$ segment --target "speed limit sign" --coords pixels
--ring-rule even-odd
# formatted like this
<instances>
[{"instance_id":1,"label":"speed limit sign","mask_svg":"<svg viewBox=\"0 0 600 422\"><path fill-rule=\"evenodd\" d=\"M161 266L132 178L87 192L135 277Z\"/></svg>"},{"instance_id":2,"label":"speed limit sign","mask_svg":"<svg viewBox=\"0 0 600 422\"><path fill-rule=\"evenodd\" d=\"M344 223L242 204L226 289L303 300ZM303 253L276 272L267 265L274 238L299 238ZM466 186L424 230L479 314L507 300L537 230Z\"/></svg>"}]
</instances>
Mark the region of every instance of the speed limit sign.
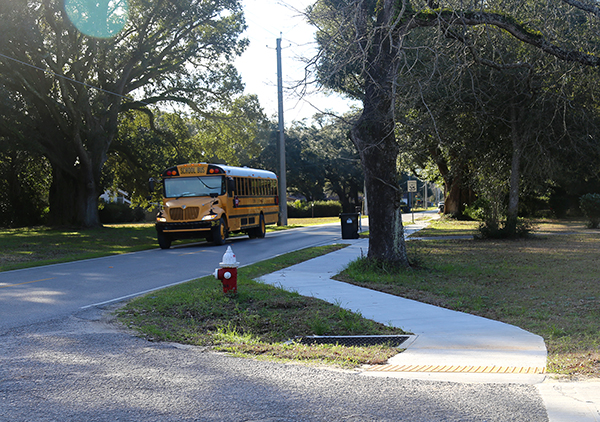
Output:
<instances>
[{"instance_id":1,"label":"speed limit sign","mask_svg":"<svg viewBox=\"0 0 600 422\"><path fill-rule=\"evenodd\" d=\"M410 192L417 192L417 181L415 180L410 180L408 181L407 182L407 191Z\"/></svg>"}]
</instances>

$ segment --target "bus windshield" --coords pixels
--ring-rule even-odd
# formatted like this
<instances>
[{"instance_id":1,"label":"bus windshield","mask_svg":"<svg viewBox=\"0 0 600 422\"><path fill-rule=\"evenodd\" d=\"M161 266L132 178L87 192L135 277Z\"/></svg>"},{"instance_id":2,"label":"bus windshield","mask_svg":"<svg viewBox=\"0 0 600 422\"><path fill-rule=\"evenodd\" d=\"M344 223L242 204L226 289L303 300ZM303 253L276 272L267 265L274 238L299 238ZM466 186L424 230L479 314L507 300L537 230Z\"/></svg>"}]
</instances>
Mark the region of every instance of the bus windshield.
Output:
<instances>
[{"instance_id":1,"label":"bus windshield","mask_svg":"<svg viewBox=\"0 0 600 422\"><path fill-rule=\"evenodd\" d=\"M192 197L199 197L210 196L215 194L219 196L224 194L224 177L206 176L200 176L198 177L189 177L166 179L164 181L165 193L165 197L169 198Z\"/></svg>"}]
</instances>

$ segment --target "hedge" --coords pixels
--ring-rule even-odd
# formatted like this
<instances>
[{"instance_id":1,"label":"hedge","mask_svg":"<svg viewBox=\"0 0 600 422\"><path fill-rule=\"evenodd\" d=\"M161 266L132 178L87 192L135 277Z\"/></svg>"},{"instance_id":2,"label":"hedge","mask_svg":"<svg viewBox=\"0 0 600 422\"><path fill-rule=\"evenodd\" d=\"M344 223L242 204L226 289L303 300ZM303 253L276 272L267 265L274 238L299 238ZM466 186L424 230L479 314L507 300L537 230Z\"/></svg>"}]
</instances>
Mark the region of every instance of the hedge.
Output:
<instances>
[{"instance_id":1,"label":"hedge","mask_svg":"<svg viewBox=\"0 0 600 422\"><path fill-rule=\"evenodd\" d=\"M310 202L297 200L293 202L288 202L287 208L288 210L288 218L300 218L321 217L337 217L342 211L342 207L340 201L318 201Z\"/></svg>"}]
</instances>

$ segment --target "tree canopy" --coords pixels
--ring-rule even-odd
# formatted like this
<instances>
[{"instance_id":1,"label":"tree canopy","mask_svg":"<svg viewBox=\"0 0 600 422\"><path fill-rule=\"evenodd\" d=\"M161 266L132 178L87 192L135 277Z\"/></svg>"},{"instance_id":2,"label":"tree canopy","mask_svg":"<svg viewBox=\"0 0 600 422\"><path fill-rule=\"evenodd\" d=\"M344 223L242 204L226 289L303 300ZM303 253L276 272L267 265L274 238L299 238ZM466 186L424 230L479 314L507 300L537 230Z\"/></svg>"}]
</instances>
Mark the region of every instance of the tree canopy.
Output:
<instances>
[{"instance_id":1,"label":"tree canopy","mask_svg":"<svg viewBox=\"0 0 600 422\"><path fill-rule=\"evenodd\" d=\"M18 124L27 132L24 141L29 149L38 151L46 157L52 167L52 184L50 190L50 224L99 225L97 203L100 190L101 171L118 130L119 115L130 110L143 110L151 116L150 106L176 102L188 106L199 116L207 118L217 110L226 110L242 89L241 81L230 61L242 52L248 42L239 37L245 26L241 7L237 0L217 0L209 2L198 0L130 0L127 20L122 30L110 38L93 37L79 31L70 20L61 0L17 0L0 3L0 26L4 30L0 42L0 76L3 88L8 94L6 107L19 110ZM14 130L12 121L2 121L0 125L0 133L13 139Z\"/></svg>"},{"instance_id":2,"label":"tree canopy","mask_svg":"<svg viewBox=\"0 0 600 422\"><path fill-rule=\"evenodd\" d=\"M597 30L597 7L593 4L571 1L556 2L530 1L492 1L480 2L446 1L441 4L430 1L319 0L306 14L317 27L317 41L321 49L314 60L316 76L323 85L361 100L363 104L362 114L351 129L351 137L360 154L370 203L370 240L368 257L408 267L400 209L400 192L397 183L397 161L400 149L396 136L396 126L400 122L398 109L421 101L421 86L432 80L424 71L425 77L416 81L419 89L410 91L411 96L401 100L398 95L404 82L412 76L415 69L429 69L430 75L435 73L439 49L447 48L447 39L459 43L478 61L493 66L519 66L518 62L497 61L496 49L510 39L523 57L541 53L561 60L594 67L599 65ZM440 40L432 49L432 39ZM456 70L461 67L460 61L455 61Z\"/></svg>"},{"instance_id":3,"label":"tree canopy","mask_svg":"<svg viewBox=\"0 0 600 422\"><path fill-rule=\"evenodd\" d=\"M178 164L194 162L208 162L238 165L243 161L255 156L261 151L258 141L266 129L267 123L255 96L243 96L235 99L228 110L216 110L210 118L174 113L156 112L151 120L146 113L138 110L132 110L120 115L119 130L108 152L108 159L103 171L103 185L111 190L122 189L129 193L133 204L148 207L148 176L157 177L167 168Z\"/></svg>"},{"instance_id":4,"label":"tree canopy","mask_svg":"<svg viewBox=\"0 0 600 422\"><path fill-rule=\"evenodd\" d=\"M324 115L316 115L312 124L308 126L305 121L293 123L286 133L286 174L289 192L293 195L298 195L309 201L324 200L328 194L337 196L345 212L354 212L356 206L360 206L359 193L363 191L363 178L356 149L347 135L351 125L350 121L357 116L350 114L341 119L331 119ZM269 135L262 140L261 154L243 163L254 167L265 168L278 171L278 151L279 141L277 129L273 127Z\"/></svg>"}]
</instances>

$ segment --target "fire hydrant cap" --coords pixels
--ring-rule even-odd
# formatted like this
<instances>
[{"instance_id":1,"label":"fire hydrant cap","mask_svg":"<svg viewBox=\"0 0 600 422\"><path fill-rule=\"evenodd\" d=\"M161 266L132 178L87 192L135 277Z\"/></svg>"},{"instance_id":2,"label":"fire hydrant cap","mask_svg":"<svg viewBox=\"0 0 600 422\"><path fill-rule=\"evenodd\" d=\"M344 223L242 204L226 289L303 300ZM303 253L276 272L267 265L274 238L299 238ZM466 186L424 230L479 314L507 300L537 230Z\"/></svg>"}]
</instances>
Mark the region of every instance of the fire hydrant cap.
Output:
<instances>
[{"instance_id":1,"label":"fire hydrant cap","mask_svg":"<svg viewBox=\"0 0 600 422\"><path fill-rule=\"evenodd\" d=\"M230 246L228 246L220 264L221 268L236 268L239 266L239 262L236 261L236 258Z\"/></svg>"}]
</instances>

